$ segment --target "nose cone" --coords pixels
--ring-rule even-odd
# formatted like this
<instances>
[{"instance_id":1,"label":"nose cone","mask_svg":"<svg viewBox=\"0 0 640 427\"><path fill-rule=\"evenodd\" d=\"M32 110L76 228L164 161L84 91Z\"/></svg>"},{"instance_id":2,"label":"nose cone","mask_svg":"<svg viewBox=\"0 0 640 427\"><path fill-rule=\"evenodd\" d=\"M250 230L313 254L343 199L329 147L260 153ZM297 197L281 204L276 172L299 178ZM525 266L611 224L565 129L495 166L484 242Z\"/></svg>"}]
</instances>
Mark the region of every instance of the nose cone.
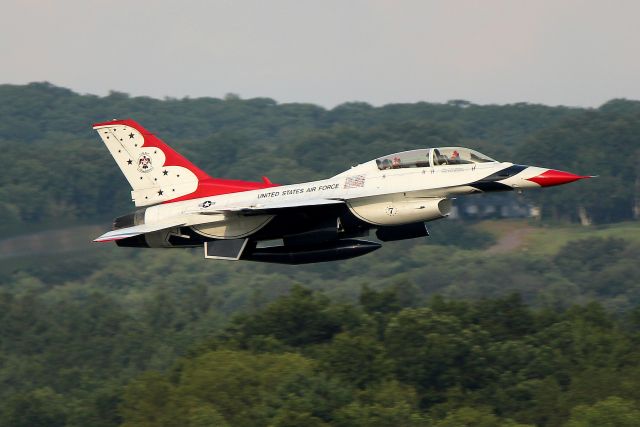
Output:
<instances>
[{"instance_id":1,"label":"nose cone","mask_svg":"<svg viewBox=\"0 0 640 427\"><path fill-rule=\"evenodd\" d=\"M543 187L553 186L570 183L582 179L591 178L591 176L582 176L567 172L549 169L545 172L536 176L526 179Z\"/></svg>"}]
</instances>

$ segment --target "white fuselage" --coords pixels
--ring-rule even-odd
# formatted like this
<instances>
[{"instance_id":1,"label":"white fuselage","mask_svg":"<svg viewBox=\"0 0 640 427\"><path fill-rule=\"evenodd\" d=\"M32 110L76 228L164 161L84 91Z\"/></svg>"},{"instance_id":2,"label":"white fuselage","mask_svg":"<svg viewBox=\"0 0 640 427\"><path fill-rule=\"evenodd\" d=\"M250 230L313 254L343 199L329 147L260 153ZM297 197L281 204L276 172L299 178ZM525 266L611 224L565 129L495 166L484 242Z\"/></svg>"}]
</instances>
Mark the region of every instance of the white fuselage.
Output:
<instances>
[{"instance_id":1,"label":"white fuselage","mask_svg":"<svg viewBox=\"0 0 640 427\"><path fill-rule=\"evenodd\" d=\"M420 148L386 155L354 167L329 179L282 186L273 185L266 177L261 183L211 177L135 121L125 119L93 124L96 130L130 185L132 200L137 208L136 212L116 218L112 230L96 238L96 242L115 242L121 247L190 247L203 246L206 258L245 260L294 264L341 260L363 255L381 247L380 243L357 239L375 229L376 237L383 242L428 236L424 222L447 216L451 210L452 196L472 193L543 187L563 184L588 177L560 171L500 162L472 149L461 147ZM282 240L282 245L271 245L272 240Z\"/></svg>"},{"instance_id":2,"label":"white fuselage","mask_svg":"<svg viewBox=\"0 0 640 427\"><path fill-rule=\"evenodd\" d=\"M439 202L453 195L479 192L476 188L468 185L509 167L511 163L499 162L390 169L380 171L373 160L359 165L329 179L194 199L157 205L147 208L145 215L145 223L153 223L184 215L185 226L192 226L195 231L208 237L228 239L244 237L253 233L268 223L272 216L268 214L247 216L216 213L217 211L249 206L258 209L276 204L301 204L321 200L344 200L353 214L372 225L396 225L439 218L447 215L450 205ZM537 187L538 185L525 179L542 173L545 169L528 167L516 176L512 176L500 182L514 188Z\"/></svg>"}]
</instances>

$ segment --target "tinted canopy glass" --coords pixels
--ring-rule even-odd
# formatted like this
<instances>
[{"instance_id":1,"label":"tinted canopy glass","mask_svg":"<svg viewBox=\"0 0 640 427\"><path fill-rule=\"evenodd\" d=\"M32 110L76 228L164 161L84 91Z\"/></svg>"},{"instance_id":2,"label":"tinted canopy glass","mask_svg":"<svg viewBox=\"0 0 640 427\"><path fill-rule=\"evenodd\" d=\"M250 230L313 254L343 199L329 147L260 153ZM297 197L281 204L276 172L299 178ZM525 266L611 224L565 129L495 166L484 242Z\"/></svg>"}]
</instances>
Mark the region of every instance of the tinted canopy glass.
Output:
<instances>
[{"instance_id":1,"label":"tinted canopy glass","mask_svg":"<svg viewBox=\"0 0 640 427\"><path fill-rule=\"evenodd\" d=\"M433 166L444 165L470 164L477 163L497 162L495 160L474 150L462 147L442 147L433 149Z\"/></svg>"},{"instance_id":2,"label":"tinted canopy glass","mask_svg":"<svg viewBox=\"0 0 640 427\"><path fill-rule=\"evenodd\" d=\"M438 147L440 148L414 150L391 154L375 160L379 170L407 168L425 167L436 166L496 162L496 160L474 150L462 147Z\"/></svg>"},{"instance_id":3,"label":"tinted canopy glass","mask_svg":"<svg viewBox=\"0 0 640 427\"><path fill-rule=\"evenodd\" d=\"M391 169L422 167L430 167L429 159L430 149L420 149L415 150L407 151L393 154L376 159L376 163L380 170Z\"/></svg>"}]
</instances>

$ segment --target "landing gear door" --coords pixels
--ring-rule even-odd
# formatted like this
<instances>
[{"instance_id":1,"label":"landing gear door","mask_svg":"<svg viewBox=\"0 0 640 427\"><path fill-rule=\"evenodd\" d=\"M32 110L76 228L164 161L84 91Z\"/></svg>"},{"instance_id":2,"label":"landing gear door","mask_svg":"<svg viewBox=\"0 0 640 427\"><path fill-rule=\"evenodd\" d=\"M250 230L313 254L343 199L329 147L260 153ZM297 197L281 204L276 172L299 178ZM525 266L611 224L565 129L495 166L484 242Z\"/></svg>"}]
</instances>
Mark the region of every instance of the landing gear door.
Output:
<instances>
[{"instance_id":1,"label":"landing gear door","mask_svg":"<svg viewBox=\"0 0 640 427\"><path fill-rule=\"evenodd\" d=\"M215 259L232 260L237 261L241 256L246 246L249 239L245 238L243 239L233 239L209 241L204 243L204 259Z\"/></svg>"}]
</instances>

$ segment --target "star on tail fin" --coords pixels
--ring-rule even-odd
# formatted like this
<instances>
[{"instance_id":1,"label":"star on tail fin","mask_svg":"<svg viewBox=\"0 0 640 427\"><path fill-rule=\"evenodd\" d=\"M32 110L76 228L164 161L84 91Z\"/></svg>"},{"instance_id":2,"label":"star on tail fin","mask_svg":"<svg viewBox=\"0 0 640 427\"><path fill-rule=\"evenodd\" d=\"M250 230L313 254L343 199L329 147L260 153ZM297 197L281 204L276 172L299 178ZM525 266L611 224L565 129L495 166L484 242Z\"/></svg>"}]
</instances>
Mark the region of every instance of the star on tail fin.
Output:
<instances>
[{"instance_id":1,"label":"star on tail fin","mask_svg":"<svg viewBox=\"0 0 640 427\"><path fill-rule=\"evenodd\" d=\"M200 182L210 180L212 178L132 119L126 119L94 124L92 128L97 131L131 186L132 190L131 194L136 206L146 206L167 201L194 193L198 188Z\"/></svg>"}]
</instances>

